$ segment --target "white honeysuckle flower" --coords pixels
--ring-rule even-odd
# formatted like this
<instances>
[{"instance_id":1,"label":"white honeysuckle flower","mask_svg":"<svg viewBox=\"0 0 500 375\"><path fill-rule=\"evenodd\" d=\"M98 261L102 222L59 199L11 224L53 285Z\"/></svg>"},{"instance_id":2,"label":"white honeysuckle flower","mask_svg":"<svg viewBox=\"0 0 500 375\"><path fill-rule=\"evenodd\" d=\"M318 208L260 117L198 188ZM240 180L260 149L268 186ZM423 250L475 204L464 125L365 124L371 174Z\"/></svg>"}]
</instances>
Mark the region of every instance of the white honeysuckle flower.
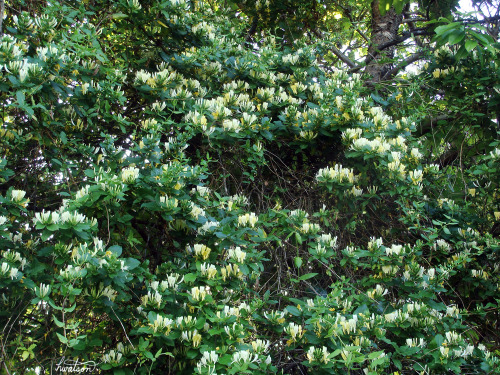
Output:
<instances>
[{"instance_id":1,"label":"white honeysuckle flower","mask_svg":"<svg viewBox=\"0 0 500 375\"><path fill-rule=\"evenodd\" d=\"M316 176L317 181L322 181L342 183L347 182L354 183L356 179L354 175L353 170L348 168L344 168L341 164L336 164L334 168L330 167L324 168L319 170Z\"/></svg>"},{"instance_id":2,"label":"white honeysuckle flower","mask_svg":"<svg viewBox=\"0 0 500 375\"><path fill-rule=\"evenodd\" d=\"M412 148L410 153L411 157L417 160L421 159L423 156L418 149L419 148Z\"/></svg>"},{"instance_id":3,"label":"white honeysuckle flower","mask_svg":"<svg viewBox=\"0 0 500 375\"><path fill-rule=\"evenodd\" d=\"M211 250L211 249L205 245L201 244L194 244L193 247L194 253L196 258L202 258L200 259L205 260L209 257Z\"/></svg>"},{"instance_id":4,"label":"white honeysuckle flower","mask_svg":"<svg viewBox=\"0 0 500 375\"><path fill-rule=\"evenodd\" d=\"M450 351L449 347L440 346L440 352L442 357L447 358L449 355L449 351Z\"/></svg>"},{"instance_id":5,"label":"white honeysuckle flower","mask_svg":"<svg viewBox=\"0 0 500 375\"><path fill-rule=\"evenodd\" d=\"M317 137L318 133L311 131L301 131L300 130L299 137L302 138L307 141L310 141Z\"/></svg>"},{"instance_id":6,"label":"white honeysuckle flower","mask_svg":"<svg viewBox=\"0 0 500 375\"><path fill-rule=\"evenodd\" d=\"M75 193L75 198L77 199L81 199L88 195L90 187L91 186L87 185L86 186L77 191L76 195Z\"/></svg>"},{"instance_id":7,"label":"white honeysuckle flower","mask_svg":"<svg viewBox=\"0 0 500 375\"><path fill-rule=\"evenodd\" d=\"M351 146L351 150L357 151L374 152L381 155L386 153L391 148L389 143L383 138L378 137L370 141L369 139L363 138L356 139Z\"/></svg>"},{"instance_id":8,"label":"white honeysuckle flower","mask_svg":"<svg viewBox=\"0 0 500 375\"><path fill-rule=\"evenodd\" d=\"M318 233L321 229L321 228L318 223L314 223L304 222L306 223L302 223L302 227L298 229L303 233L308 234L314 234Z\"/></svg>"},{"instance_id":9,"label":"white honeysuckle flower","mask_svg":"<svg viewBox=\"0 0 500 375\"><path fill-rule=\"evenodd\" d=\"M362 129L360 128L349 128L342 132L342 139L346 141L350 141L354 140L359 139L362 133Z\"/></svg>"},{"instance_id":10,"label":"white honeysuckle flower","mask_svg":"<svg viewBox=\"0 0 500 375\"><path fill-rule=\"evenodd\" d=\"M225 119L223 122L223 129L227 131L232 131L236 133L239 133L240 130L242 130L240 123L241 122L236 119Z\"/></svg>"},{"instance_id":11,"label":"white honeysuckle flower","mask_svg":"<svg viewBox=\"0 0 500 375\"><path fill-rule=\"evenodd\" d=\"M60 270L60 274L63 278L65 280L69 282L73 281L76 279L83 277L85 269L79 266L74 267L74 266L70 264L64 269Z\"/></svg>"},{"instance_id":12,"label":"white honeysuckle flower","mask_svg":"<svg viewBox=\"0 0 500 375\"><path fill-rule=\"evenodd\" d=\"M388 247L385 248L386 254L389 256L394 255L392 254L397 255L404 254L404 249L403 245L399 245L393 244L390 248Z\"/></svg>"},{"instance_id":13,"label":"white honeysuckle flower","mask_svg":"<svg viewBox=\"0 0 500 375\"><path fill-rule=\"evenodd\" d=\"M426 343L424 339L422 338L407 338L406 341L406 345L409 347L418 347L422 348L426 346Z\"/></svg>"},{"instance_id":14,"label":"white honeysuckle flower","mask_svg":"<svg viewBox=\"0 0 500 375\"><path fill-rule=\"evenodd\" d=\"M91 85L87 82L81 85L81 91L83 95L86 95L90 86Z\"/></svg>"},{"instance_id":15,"label":"white honeysuckle flower","mask_svg":"<svg viewBox=\"0 0 500 375\"><path fill-rule=\"evenodd\" d=\"M377 297L383 296L387 294L388 294L388 289L382 287L381 285L377 284L375 289L371 291L368 291L367 294L369 298L373 299Z\"/></svg>"},{"instance_id":16,"label":"white honeysuckle flower","mask_svg":"<svg viewBox=\"0 0 500 375\"><path fill-rule=\"evenodd\" d=\"M400 312L399 310L395 310L394 312L390 313L384 315L384 318L386 322L391 323L395 321L399 316Z\"/></svg>"},{"instance_id":17,"label":"white honeysuckle flower","mask_svg":"<svg viewBox=\"0 0 500 375\"><path fill-rule=\"evenodd\" d=\"M103 296L108 298L110 301L114 302L115 299L118 294L118 292L111 287L109 286L107 286L107 287L103 289L102 294Z\"/></svg>"},{"instance_id":18,"label":"white honeysuckle flower","mask_svg":"<svg viewBox=\"0 0 500 375\"><path fill-rule=\"evenodd\" d=\"M209 291L208 287L201 286L199 287L194 287L192 288L190 293L194 301L203 301L209 293Z\"/></svg>"},{"instance_id":19,"label":"white honeysuckle flower","mask_svg":"<svg viewBox=\"0 0 500 375\"><path fill-rule=\"evenodd\" d=\"M383 239L381 238L376 239L375 237L371 237L369 242L368 245L368 249L372 251L378 250L383 244Z\"/></svg>"},{"instance_id":20,"label":"white honeysuckle flower","mask_svg":"<svg viewBox=\"0 0 500 375\"><path fill-rule=\"evenodd\" d=\"M461 335L455 331L450 331L445 333L445 337L446 341L447 342L451 344L458 343L461 339Z\"/></svg>"},{"instance_id":21,"label":"white honeysuckle flower","mask_svg":"<svg viewBox=\"0 0 500 375\"><path fill-rule=\"evenodd\" d=\"M131 9L137 11L141 9L142 7L139 1L140 0L127 0L127 3Z\"/></svg>"},{"instance_id":22,"label":"white honeysuckle flower","mask_svg":"<svg viewBox=\"0 0 500 375\"><path fill-rule=\"evenodd\" d=\"M201 215L201 217L205 217L206 215L205 211L203 209L192 202L191 203L191 211L190 213L193 218L197 220Z\"/></svg>"},{"instance_id":23,"label":"white honeysuckle flower","mask_svg":"<svg viewBox=\"0 0 500 375\"><path fill-rule=\"evenodd\" d=\"M217 270L215 266L211 264L203 263L200 267L200 271L202 275L207 277L209 280L214 278L217 274Z\"/></svg>"},{"instance_id":24,"label":"white honeysuckle flower","mask_svg":"<svg viewBox=\"0 0 500 375\"><path fill-rule=\"evenodd\" d=\"M296 209L289 212L289 217L292 218L296 218L301 221L309 216L310 215L306 212L300 209Z\"/></svg>"},{"instance_id":25,"label":"white honeysuckle flower","mask_svg":"<svg viewBox=\"0 0 500 375\"><path fill-rule=\"evenodd\" d=\"M160 204L164 205L166 208L171 209L178 207L178 200L175 198L169 198L169 197L165 195L166 196L160 196L159 200Z\"/></svg>"},{"instance_id":26,"label":"white honeysuckle flower","mask_svg":"<svg viewBox=\"0 0 500 375\"><path fill-rule=\"evenodd\" d=\"M50 294L50 285L46 285L42 283L41 283L39 287L34 289L36 293L38 290L38 297L42 299Z\"/></svg>"},{"instance_id":27,"label":"white honeysuckle flower","mask_svg":"<svg viewBox=\"0 0 500 375\"><path fill-rule=\"evenodd\" d=\"M394 172L395 172L396 175L401 177L404 178L406 174L406 166L403 164L398 160L397 161L389 162L387 166L389 171Z\"/></svg>"},{"instance_id":28,"label":"white honeysuckle flower","mask_svg":"<svg viewBox=\"0 0 500 375\"><path fill-rule=\"evenodd\" d=\"M490 152L490 157L493 159L499 159L500 157L500 148L495 148L494 150Z\"/></svg>"},{"instance_id":29,"label":"white honeysuckle flower","mask_svg":"<svg viewBox=\"0 0 500 375\"><path fill-rule=\"evenodd\" d=\"M172 328L174 321L171 319L158 314L153 324L149 324L153 327L154 332L160 331L167 336L170 332Z\"/></svg>"},{"instance_id":30,"label":"white honeysuckle flower","mask_svg":"<svg viewBox=\"0 0 500 375\"><path fill-rule=\"evenodd\" d=\"M134 167L127 167L122 170L121 178L124 183L130 183L136 180L139 176L139 169Z\"/></svg>"},{"instance_id":31,"label":"white honeysuckle flower","mask_svg":"<svg viewBox=\"0 0 500 375\"><path fill-rule=\"evenodd\" d=\"M358 317L357 315L353 315L352 318L351 318L347 320L343 320L339 322L342 327L344 333L355 333L357 328L358 321Z\"/></svg>"},{"instance_id":32,"label":"white honeysuckle flower","mask_svg":"<svg viewBox=\"0 0 500 375\"><path fill-rule=\"evenodd\" d=\"M316 361L321 362L325 364L328 364L330 360L329 355L330 354L325 346L324 346L320 349L313 346L311 346L307 352L306 356L310 364L312 361Z\"/></svg>"},{"instance_id":33,"label":"white honeysuckle flower","mask_svg":"<svg viewBox=\"0 0 500 375\"><path fill-rule=\"evenodd\" d=\"M157 101L153 103L152 106L153 111L158 112L158 113L163 111L165 109L166 105L166 103L164 102L159 102Z\"/></svg>"},{"instance_id":34,"label":"white honeysuckle flower","mask_svg":"<svg viewBox=\"0 0 500 375\"><path fill-rule=\"evenodd\" d=\"M459 317L457 316L461 313L460 312L459 308L455 305L450 305L452 306L448 306L446 312L446 316L455 317Z\"/></svg>"},{"instance_id":35,"label":"white honeysuckle flower","mask_svg":"<svg viewBox=\"0 0 500 375\"><path fill-rule=\"evenodd\" d=\"M5 262L2 262L2 265L0 269L0 274L1 272L4 276L5 275L10 272L10 268L11 268L9 264Z\"/></svg>"},{"instance_id":36,"label":"white honeysuckle flower","mask_svg":"<svg viewBox=\"0 0 500 375\"><path fill-rule=\"evenodd\" d=\"M146 307L149 305L160 307L162 302L162 296L158 291L154 291L154 294L150 291L148 291L147 295L142 296L141 299L141 304Z\"/></svg>"},{"instance_id":37,"label":"white honeysuckle flower","mask_svg":"<svg viewBox=\"0 0 500 375\"><path fill-rule=\"evenodd\" d=\"M235 260L239 263L244 263L247 254L245 253L247 252L242 251L240 247L236 247L236 248L232 249L234 248L229 249L227 254L228 258Z\"/></svg>"},{"instance_id":38,"label":"white honeysuckle flower","mask_svg":"<svg viewBox=\"0 0 500 375\"><path fill-rule=\"evenodd\" d=\"M255 353L260 354L267 352L268 348L269 350L270 343L268 340L264 340L258 339L256 340L251 342L252 348Z\"/></svg>"},{"instance_id":39,"label":"white honeysuckle flower","mask_svg":"<svg viewBox=\"0 0 500 375\"><path fill-rule=\"evenodd\" d=\"M208 232L210 232L214 230L218 227L219 227L220 223L216 221L207 221L197 230L199 234L204 234Z\"/></svg>"},{"instance_id":40,"label":"white honeysuckle flower","mask_svg":"<svg viewBox=\"0 0 500 375\"><path fill-rule=\"evenodd\" d=\"M212 366L216 364L218 360L219 357L216 351L207 351L203 352L202 357L198 363L201 367L206 367L212 365Z\"/></svg>"},{"instance_id":41,"label":"white honeysuckle flower","mask_svg":"<svg viewBox=\"0 0 500 375\"><path fill-rule=\"evenodd\" d=\"M337 236L334 237L330 234L321 234L316 240L321 244L332 248L336 248L337 246L337 240L338 240Z\"/></svg>"},{"instance_id":42,"label":"white honeysuckle flower","mask_svg":"<svg viewBox=\"0 0 500 375\"><path fill-rule=\"evenodd\" d=\"M167 280L162 282L160 287L164 290L168 287L172 289L177 289L180 283L184 280L184 276L180 276L179 274L175 273L167 275Z\"/></svg>"},{"instance_id":43,"label":"white honeysuckle flower","mask_svg":"<svg viewBox=\"0 0 500 375\"><path fill-rule=\"evenodd\" d=\"M289 334L291 336L292 340L292 341L296 341L298 339L302 338L305 332L302 326L303 325L298 325L293 322L291 322L288 326L284 328L285 332Z\"/></svg>"},{"instance_id":44,"label":"white honeysuckle flower","mask_svg":"<svg viewBox=\"0 0 500 375\"><path fill-rule=\"evenodd\" d=\"M358 197L362 195L363 193L363 189L359 188L355 186L354 186L349 190L347 192L348 194L354 196L354 197Z\"/></svg>"},{"instance_id":45,"label":"white honeysuckle flower","mask_svg":"<svg viewBox=\"0 0 500 375\"><path fill-rule=\"evenodd\" d=\"M254 362L258 362L259 358L257 354L253 354L248 350L242 350L233 354L232 360L231 364L236 363L240 365Z\"/></svg>"},{"instance_id":46,"label":"white honeysuckle flower","mask_svg":"<svg viewBox=\"0 0 500 375\"><path fill-rule=\"evenodd\" d=\"M120 363L122 357L122 353L119 352L114 350L111 350L110 352L104 355L103 354L102 361L104 363L109 363L116 364Z\"/></svg>"},{"instance_id":47,"label":"white honeysuckle flower","mask_svg":"<svg viewBox=\"0 0 500 375\"><path fill-rule=\"evenodd\" d=\"M19 273L18 268L13 267L10 269L9 276L12 280L13 279L17 278Z\"/></svg>"},{"instance_id":48,"label":"white honeysuckle flower","mask_svg":"<svg viewBox=\"0 0 500 375\"><path fill-rule=\"evenodd\" d=\"M45 210L41 210L43 211L35 213L35 217L33 219L34 224L40 223L46 225L54 223L57 223L59 216L57 213L48 211L49 212L45 212Z\"/></svg>"},{"instance_id":49,"label":"white honeysuckle flower","mask_svg":"<svg viewBox=\"0 0 500 375\"><path fill-rule=\"evenodd\" d=\"M258 218L255 213L251 212L252 213L247 213L238 217L238 226L248 226L252 228L254 228L258 220Z\"/></svg>"},{"instance_id":50,"label":"white honeysuckle flower","mask_svg":"<svg viewBox=\"0 0 500 375\"><path fill-rule=\"evenodd\" d=\"M202 337L198 332L196 329L192 331L183 331L181 334L181 339L182 341L191 342L193 346L195 348L199 346L201 342Z\"/></svg>"},{"instance_id":51,"label":"white honeysuckle flower","mask_svg":"<svg viewBox=\"0 0 500 375\"><path fill-rule=\"evenodd\" d=\"M25 196L26 192L22 190L17 190L13 189L11 192L11 196L13 201L15 202L19 202L23 200Z\"/></svg>"},{"instance_id":52,"label":"white honeysuckle flower","mask_svg":"<svg viewBox=\"0 0 500 375\"><path fill-rule=\"evenodd\" d=\"M418 184L423 181L422 180L423 176L423 172L420 170L409 171L409 177L413 184Z\"/></svg>"}]
</instances>

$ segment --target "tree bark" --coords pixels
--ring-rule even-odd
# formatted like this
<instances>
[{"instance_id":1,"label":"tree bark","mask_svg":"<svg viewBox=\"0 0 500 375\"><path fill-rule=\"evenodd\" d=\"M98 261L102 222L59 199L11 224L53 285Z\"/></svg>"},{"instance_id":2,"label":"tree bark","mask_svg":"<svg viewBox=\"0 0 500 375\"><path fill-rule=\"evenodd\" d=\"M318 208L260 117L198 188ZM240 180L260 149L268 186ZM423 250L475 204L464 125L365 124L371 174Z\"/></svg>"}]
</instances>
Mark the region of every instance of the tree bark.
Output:
<instances>
[{"instance_id":1,"label":"tree bark","mask_svg":"<svg viewBox=\"0 0 500 375\"><path fill-rule=\"evenodd\" d=\"M370 61L366 67L366 71L372 78L372 82L379 82L384 76L392 68L390 60L394 57L395 50L395 46L391 46L380 51L378 47L391 42L397 39L398 30L403 18L402 14L397 14L393 8L389 9L383 16L380 12L379 7L379 0L373 0L371 4L372 15L371 30L371 41L368 51L368 58Z\"/></svg>"},{"instance_id":2,"label":"tree bark","mask_svg":"<svg viewBox=\"0 0 500 375\"><path fill-rule=\"evenodd\" d=\"M4 0L0 0L0 36L4 35L3 34L3 25L4 11L5 5Z\"/></svg>"}]
</instances>

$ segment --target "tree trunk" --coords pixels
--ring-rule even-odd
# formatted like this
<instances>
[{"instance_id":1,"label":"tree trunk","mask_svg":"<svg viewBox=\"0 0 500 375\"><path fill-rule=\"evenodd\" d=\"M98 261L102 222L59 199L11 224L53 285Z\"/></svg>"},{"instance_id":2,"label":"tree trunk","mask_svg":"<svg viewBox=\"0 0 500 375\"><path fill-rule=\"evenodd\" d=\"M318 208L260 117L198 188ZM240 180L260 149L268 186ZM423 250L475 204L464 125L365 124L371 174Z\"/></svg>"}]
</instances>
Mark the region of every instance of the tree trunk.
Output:
<instances>
[{"instance_id":1,"label":"tree trunk","mask_svg":"<svg viewBox=\"0 0 500 375\"><path fill-rule=\"evenodd\" d=\"M4 5L4 0L0 0L0 36L4 35L3 34L3 23L4 13L4 9L5 3Z\"/></svg>"},{"instance_id":2,"label":"tree trunk","mask_svg":"<svg viewBox=\"0 0 500 375\"><path fill-rule=\"evenodd\" d=\"M383 16L380 12L379 7L379 0L373 0L371 4L372 11L371 34L371 41L368 51L368 58L369 62L366 67L366 73L372 76L372 82L379 82L392 67L392 63L388 61L394 57L395 50L395 46L388 47L379 52L378 47L396 39L399 27L403 18L402 14L397 14L393 8L389 9Z\"/></svg>"}]
</instances>

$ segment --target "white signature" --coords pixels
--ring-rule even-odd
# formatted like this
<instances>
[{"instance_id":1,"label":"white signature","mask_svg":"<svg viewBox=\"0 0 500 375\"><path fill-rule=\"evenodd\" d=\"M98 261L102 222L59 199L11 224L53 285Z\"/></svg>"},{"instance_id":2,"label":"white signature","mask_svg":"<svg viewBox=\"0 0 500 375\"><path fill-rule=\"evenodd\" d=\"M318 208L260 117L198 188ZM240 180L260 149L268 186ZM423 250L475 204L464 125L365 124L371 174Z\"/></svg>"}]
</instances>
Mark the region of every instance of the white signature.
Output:
<instances>
[{"instance_id":1,"label":"white signature","mask_svg":"<svg viewBox=\"0 0 500 375\"><path fill-rule=\"evenodd\" d=\"M89 361L81 362L77 359L75 360L67 359L63 356L56 365L55 371L71 373L80 373L93 372L96 368L98 364L94 361Z\"/></svg>"}]
</instances>

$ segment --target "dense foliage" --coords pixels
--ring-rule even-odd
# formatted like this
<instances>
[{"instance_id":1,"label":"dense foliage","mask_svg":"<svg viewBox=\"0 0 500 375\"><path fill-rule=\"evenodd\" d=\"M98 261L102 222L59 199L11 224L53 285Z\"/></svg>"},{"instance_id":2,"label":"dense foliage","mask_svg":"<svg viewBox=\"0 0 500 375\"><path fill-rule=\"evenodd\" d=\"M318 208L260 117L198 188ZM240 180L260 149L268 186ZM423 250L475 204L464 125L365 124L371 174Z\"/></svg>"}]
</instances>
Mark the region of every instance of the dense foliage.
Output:
<instances>
[{"instance_id":1,"label":"dense foliage","mask_svg":"<svg viewBox=\"0 0 500 375\"><path fill-rule=\"evenodd\" d=\"M462 17L454 23L455 1L440 10L429 5L417 45L377 54L373 61L384 67L386 81L370 80L360 61L352 62L374 47L362 44L369 29L369 2L311 2L256 1L230 2L171 0L89 0L81 2L6 1L0 43L0 365L4 374L53 373L64 360L78 360L96 373L236 374L307 373L314 374L499 373L500 233L500 78L498 37L481 22ZM410 1L383 1L380 17L410 9ZM405 72L406 58L417 53L421 66Z\"/></svg>"}]
</instances>

